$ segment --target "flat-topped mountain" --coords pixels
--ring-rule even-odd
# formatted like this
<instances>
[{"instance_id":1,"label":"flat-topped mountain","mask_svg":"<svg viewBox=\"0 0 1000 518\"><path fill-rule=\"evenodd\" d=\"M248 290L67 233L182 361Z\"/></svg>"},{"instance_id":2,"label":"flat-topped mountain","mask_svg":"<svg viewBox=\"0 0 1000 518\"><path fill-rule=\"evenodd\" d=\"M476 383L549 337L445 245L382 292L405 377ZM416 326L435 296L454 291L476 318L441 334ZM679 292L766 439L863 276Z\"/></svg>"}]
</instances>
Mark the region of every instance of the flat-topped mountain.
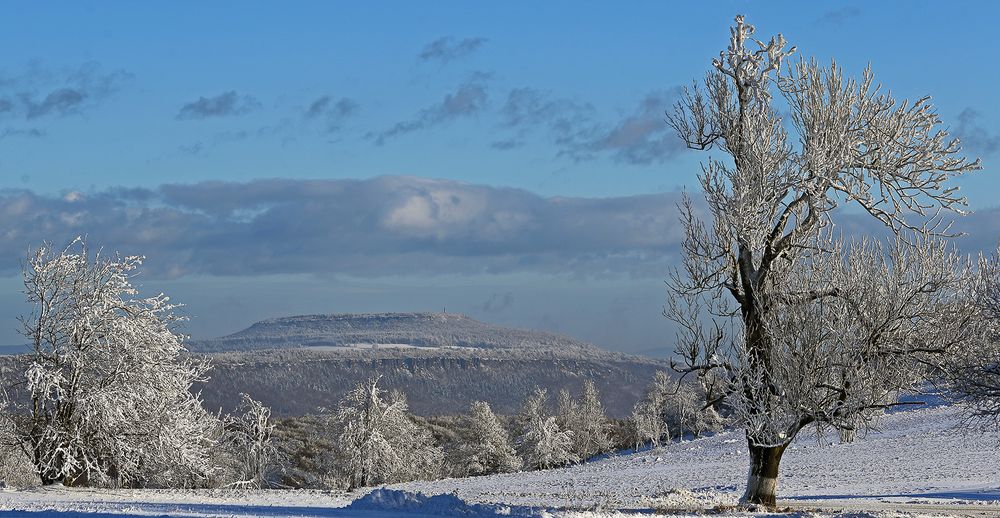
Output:
<instances>
[{"instance_id":1,"label":"flat-topped mountain","mask_svg":"<svg viewBox=\"0 0 1000 518\"><path fill-rule=\"evenodd\" d=\"M309 347L329 347L357 349L418 348L527 349L538 351L557 350L563 353L577 353L584 356L599 355L605 352L590 344L565 336L546 332L514 329L478 321L462 314L442 313L361 313L355 314L307 315L269 319L254 324L246 329L230 335L214 339L194 341L189 344L189 349L198 352L244 351L267 349Z\"/></svg>"},{"instance_id":2,"label":"flat-topped mountain","mask_svg":"<svg viewBox=\"0 0 1000 518\"><path fill-rule=\"evenodd\" d=\"M412 410L420 414L453 414L466 411L473 400L487 400L498 412L513 413L536 387L547 388L553 395L564 387L578 393L585 379L596 382L609 413L617 418L628 414L655 371L667 368L662 361L607 351L574 338L546 332L515 329L482 322L457 313L364 313L296 316L263 320L240 332L216 339L191 342L188 348L209 358L213 366L208 383L199 388L209 409L233 408L243 391L268 404L279 415L295 415L335 407L341 395L372 375L381 375L386 389L400 389L408 395Z\"/></svg>"}]
</instances>

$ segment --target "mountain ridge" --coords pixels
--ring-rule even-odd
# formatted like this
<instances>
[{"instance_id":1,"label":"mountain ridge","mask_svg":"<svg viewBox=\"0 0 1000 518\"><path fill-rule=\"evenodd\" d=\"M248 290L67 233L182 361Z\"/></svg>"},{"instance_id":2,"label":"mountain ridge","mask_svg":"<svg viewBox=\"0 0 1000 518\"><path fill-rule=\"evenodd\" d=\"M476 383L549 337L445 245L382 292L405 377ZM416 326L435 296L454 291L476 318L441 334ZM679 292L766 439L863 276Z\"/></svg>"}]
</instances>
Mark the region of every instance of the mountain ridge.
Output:
<instances>
[{"instance_id":1,"label":"mountain ridge","mask_svg":"<svg viewBox=\"0 0 1000 518\"><path fill-rule=\"evenodd\" d=\"M577 353L584 356L605 356L611 353L589 343L564 335L543 331L513 328L480 321L460 313L414 312L386 313L346 313L295 315L261 320L240 331L218 338L190 341L188 347L193 352L217 352L320 347L351 349L360 346L404 346L423 349L440 348L465 348L487 350L505 349L558 350Z\"/></svg>"}]
</instances>

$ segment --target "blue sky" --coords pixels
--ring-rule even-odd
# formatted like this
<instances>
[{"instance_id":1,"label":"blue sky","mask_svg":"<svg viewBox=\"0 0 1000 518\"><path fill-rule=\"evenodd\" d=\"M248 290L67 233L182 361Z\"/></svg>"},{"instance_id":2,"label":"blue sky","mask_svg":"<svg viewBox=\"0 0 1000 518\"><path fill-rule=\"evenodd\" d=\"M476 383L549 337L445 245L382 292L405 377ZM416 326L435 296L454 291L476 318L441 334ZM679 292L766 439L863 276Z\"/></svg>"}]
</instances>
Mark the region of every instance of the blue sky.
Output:
<instances>
[{"instance_id":1,"label":"blue sky","mask_svg":"<svg viewBox=\"0 0 1000 518\"><path fill-rule=\"evenodd\" d=\"M1000 73L993 33L1000 10L995 2L813 2L718 2L707 5L666 2L296 2L222 2L204 3L69 2L52 4L7 4L0 38L0 195L0 343L17 343L15 316L22 311L17 266L28 245L84 233L107 247L150 256L143 284L186 303L195 338L233 332L261 318L305 312L449 309L503 324L563 331L610 348L664 355L673 337L662 317L663 277L675 257L678 235L672 207L678 190L692 185L701 155L683 150L661 121L680 87L701 76L727 40L732 17L743 12L763 38L779 31L806 56L837 60L851 73L871 62L878 78L900 98L931 94L946 125L964 139L968 153L983 157L985 170L961 182L977 214L969 221L971 250L997 239L999 182L992 164L1000 155L1000 109L994 99Z\"/></svg>"}]
</instances>

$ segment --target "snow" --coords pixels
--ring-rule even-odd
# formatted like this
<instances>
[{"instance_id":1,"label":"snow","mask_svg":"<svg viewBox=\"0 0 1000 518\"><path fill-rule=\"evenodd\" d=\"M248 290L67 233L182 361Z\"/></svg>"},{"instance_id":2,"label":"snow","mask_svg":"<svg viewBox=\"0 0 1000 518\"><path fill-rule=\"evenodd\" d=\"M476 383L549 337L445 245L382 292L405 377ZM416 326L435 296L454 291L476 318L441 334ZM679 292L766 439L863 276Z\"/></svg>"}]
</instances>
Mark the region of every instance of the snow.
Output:
<instances>
[{"instance_id":1,"label":"snow","mask_svg":"<svg viewBox=\"0 0 1000 518\"><path fill-rule=\"evenodd\" d=\"M890 508L901 500L922 500L957 504L977 502L989 505L1000 516L1000 437L999 433L965 432L958 429L963 415L962 408L942 406L897 413L885 418L880 431L861 436L852 444L839 445L833 435L820 441L806 430L789 448L783 457L778 490L780 504L801 508L842 507L845 500L877 508ZM467 501L531 506L618 509L711 507L736 504L746 479L748 459L742 431L726 431L710 437L672 444L630 455L620 455L566 469L430 482L412 482L391 487L426 493L454 492ZM677 490L690 490L689 495Z\"/></svg>"},{"instance_id":2,"label":"snow","mask_svg":"<svg viewBox=\"0 0 1000 518\"><path fill-rule=\"evenodd\" d=\"M48 488L22 491L0 490L0 511L28 511L40 517L95 513L135 516L239 516L243 517L302 516L416 517L427 516L521 516L589 518L648 516L655 511L685 517L706 510L728 508L736 503L745 480L747 457L741 432L732 431L631 454L610 456L598 461L563 469L394 485L371 492L349 494L323 491L153 490L107 490L72 488ZM784 456L779 487L779 506L795 511L790 516L894 517L935 516L1000 516L1000 434L957 430L963 414L961 408L942 406L897 413L886 417L880 431L861 436L854 443L841 445L831 435L818 442L815 433L801 435ZM731 510L716 516L774 516L763 513L741 513Z\"/></svg>"}]
</instances>

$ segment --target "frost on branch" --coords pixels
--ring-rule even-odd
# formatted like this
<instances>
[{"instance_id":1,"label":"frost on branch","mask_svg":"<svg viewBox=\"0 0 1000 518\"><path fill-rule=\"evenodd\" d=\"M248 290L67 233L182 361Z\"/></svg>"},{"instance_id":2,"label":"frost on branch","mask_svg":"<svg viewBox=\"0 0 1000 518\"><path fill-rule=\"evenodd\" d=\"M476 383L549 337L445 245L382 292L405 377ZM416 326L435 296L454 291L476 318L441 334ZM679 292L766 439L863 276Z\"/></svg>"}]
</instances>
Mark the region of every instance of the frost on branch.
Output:
<instances>
[{"instance_id":1,"label":"frost on branch","mask_svg":"<svg viewBox=\"0 0 1000 518\"><path fill-rule=\"evenodd\" d=\"M206 366L186 356L181 336L173 328L180 319L172 312L177 308L164 294L140 299L130 280L143 261L141 257L91 255L82 239L78 239L61 251L44 246L30 254L24 269L25 294L34 311L21 318L22 330L33 346L33 360L26 373L31 402L29 423L18 432L43 483L91 484L120 486L149 485L191 486L203 484L210 470L208 454L217 420L203 410L199 399L189 391L193 383L203 379Z\"/></svg>"},{"instance_id":2,"label":"frost on branch","mask_svg":"<svg viewBox=\"0 0 1000 518\"><path fill-rule=\"evenodd\" d=\"M687 197L680 207L685 234L682 263L667 280L673 294L664 313L678 324L677 371L697 375L705 387L725 398L746 430L752 456L746 501L773 506L778 464L785 448L802 427L814 423L847 431L866 425L904 389L937 368L954 351L973 339L966 280L972 268L957 258L942 239L949 236L948 213L960 214L966 203L950 180L980 168L979 161L962 157L959 141L949 138L927 96L913 102L898 100L876 83L869 68L857 79L847 78L835 62L825 68L812 59L786 64L791 52L780 34L766 43L753 39L754 28L738 16L727 47L701 84L690 87L667 120L690 148L720 150L721 156L706 159L699 177L708 218L700 217L694 201ZM851 206L882 224L892 237L884 241L849 239L834 227L840 208Z\"/></svg>"}]
</instances>

